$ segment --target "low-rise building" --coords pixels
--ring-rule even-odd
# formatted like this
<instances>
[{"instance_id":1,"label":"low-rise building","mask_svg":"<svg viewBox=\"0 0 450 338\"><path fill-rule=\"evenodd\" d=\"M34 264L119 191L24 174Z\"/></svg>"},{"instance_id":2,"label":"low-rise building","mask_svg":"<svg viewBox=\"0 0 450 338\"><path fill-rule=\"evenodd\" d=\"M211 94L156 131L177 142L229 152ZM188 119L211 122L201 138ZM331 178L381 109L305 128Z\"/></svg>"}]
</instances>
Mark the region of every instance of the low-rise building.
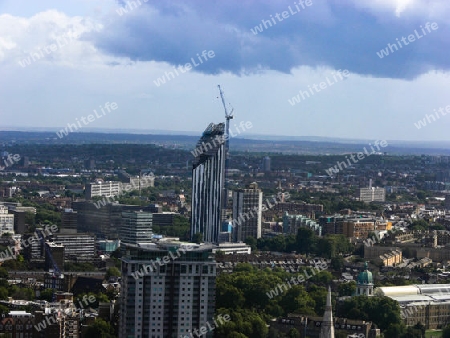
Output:
<instances>
[{"instance_id":1,"label":"low-rise building","mask_svg":"<svg viewBox=\"0 0 450 338\"><path fill-rule=\"evenodd\" d=\"M401 248L393 247L371 246L364 246L364 259L368 260L372 260L377 263L381 263L385 266L395 266L403 261Z\"/></svg>"},{"instance_id":2,"label":"low-rise building","mask_svg":"<svg viewBox=\"0 0 450 338\"><path fill-rule=\"evenodd\" d=\"M225 254L251 254L251 247L248 245L244 243L237 243L223 242L225 243L220 243L212 249L213 254L214 253L221 252Z\"/></svg>"},{"instance_id":3,"label":"low-rise building","mask_svg":"<svg viewBox=\"0 0 450 338\"><path fill-rule=\"evenodd\" d=\"M314 220L302 215L290 215L286 211L283 216L283 232L286 234L291 234L296 235L300 227L307 228L313 231L316 235L321 236L322 234L322 227L319 223Z\"/></svg>"},{"instance_id":4,"label":"low-rise building","mask_svg":"<svg viewBox=\"0 0 450 338\"><path fill-rule=\"evenodd\" d=\"M370 187L366 188L360 188L359 191L359 200L365 202L365 203L376 202L385 202L385 198L386 192L384 188L374 187Z\"/></svg>"},{"instance_id":5,"label":"low-rise building","mask_svg":"<svg viewBox=\"0 0 450 338\"><path fill-rule=\"evenodd\" d=\"M416 285L381 287L375 289L375 295L380 296L386 296L398 302L401 310L401 316L405 324L409 326L413 326L420 322L427 330L434 329L441 329L447 326L450 321L450 284L418 284Z\"/></svg>"}]
</instances>

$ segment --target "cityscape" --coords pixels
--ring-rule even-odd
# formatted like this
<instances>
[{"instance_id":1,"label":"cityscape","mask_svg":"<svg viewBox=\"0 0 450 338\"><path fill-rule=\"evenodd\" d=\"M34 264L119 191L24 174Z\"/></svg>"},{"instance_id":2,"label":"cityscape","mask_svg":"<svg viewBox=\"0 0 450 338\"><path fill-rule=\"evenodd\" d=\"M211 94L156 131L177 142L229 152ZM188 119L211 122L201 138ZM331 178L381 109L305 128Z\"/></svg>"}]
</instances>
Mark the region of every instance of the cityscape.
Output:
<instances>
[{"instance_id":1,"label":"cityscape","mask_svg":"<svg viewBox=\"0 0 450 338\"><path fill-rule=\"evenodd\" d=\"M446 0L302 0L258 1L54 0L6 0L0 3L0 186L0 337L14 338L450 338L450 144L448 116L450 5Z\"/></svg>"}]
</instances>

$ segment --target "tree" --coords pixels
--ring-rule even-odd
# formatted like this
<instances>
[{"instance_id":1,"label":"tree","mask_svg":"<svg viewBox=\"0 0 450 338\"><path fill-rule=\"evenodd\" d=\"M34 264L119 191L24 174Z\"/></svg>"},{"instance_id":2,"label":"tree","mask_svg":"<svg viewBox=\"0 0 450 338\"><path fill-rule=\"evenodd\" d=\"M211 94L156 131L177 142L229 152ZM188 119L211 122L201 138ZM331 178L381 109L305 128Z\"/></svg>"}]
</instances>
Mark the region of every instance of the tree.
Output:
<instances>
[{"instance_id":1,"label":"tree","mask_svg":"<svg viewBox=\"0 0 450 338\"><path fill-rule=\"evenodd\" d=\"M245 243L251 247L252 252L254 252L257 248L257 240L253 237L248 237L245 239Z\"/></svg>"},{"instance_id":2,"label":"tree","mask_svg":"<svg viewBox=\"0 0 450 338\"><path fill-rule=\"evenodd\" d=\"M88 292L90 293L84 293L78 294L76 300L74 300L74 302L77 307L86 308L98 308L99 306L99 302L105 302L109 303L109 299L107 295L103 293L99 293L95 294L92 292Z\"/></svg>"},{"instance_id":3,"label":"tree","mask_svg":"<svg viewBox=\"0 0 450 338\"><path fill-rule=\"evenodd\" d=\"M226 308L240 308L245 304L245 299L242 291L232 285L222 284L222 278L220 281L221 284L216 284L217 286L216 299L217 303Z\"/></svg>"},{"instance_id":4,"label":"tree","mask_svg":"<svg viewBox=\"0 0 450 338\"><path fill-rule=\"evenodd\" d=\"M23 256L19 255L18 254L17 259L10 259L3 262L2 267L8 270L12 271L17 270L28 270L27 263L24 261Z\"/></svg>"},{"instance_id":5,"label":"tree","mask_svg":"<svg viewBox=\"0 0 450 338\"><path fill-rule=\"evenodd\" d=\"M116 300L119 294L119 291L112 287L109 287L105 292L105 294L109 300Z\"/></svg>"},{"instance_id":6,"label":"tree","mask_svg":"<svg viewBox=\"0 0 450 338\"><path fill-rule=\"evenodd\" d=\"M0 306L0 315L7 314L11 311L10 310L7 306L1 305Z\"/></svg>"},{"instance_id":7,"label":"tree","mask_svg":"<svg viewBox=\"0 0 450 338\"><path fill-rule=\"evenodd\" d=\"M406 328L404 324L399 322L400 323L394 323L390 324L388 328L384 331L384 337L387 338L396 338L401 337L405 334Z\"/></svg>"},{"instance_id":8,"label":"tree","mask_svg":"<svg viewBox=\"0 0 450 338\"><path fill-rule=\"evenodd\" d=\"M427 230L429 227L429 223L426 221L422 219L412 222L410 228L413 230Z\"/></svg>"},{"instance_id":9,"label":"tree","mask_svg":"<svg viewBox=\"0 0 450 338\"><path fill-rule=\"evenodd\" d=\"M14 285L12 286L11 286L9 290L9 294L12 298L17 299L30 300L34 300L35 298L34 292L32 289L28 288L21 288Z\"/></svg>"},{"instance_id":10,"label":"tree","mask_svg":"<svg viewBox=\"0 0 450 338\"><path fill-rule=\"evenodd\" d=\"M8 272L4 267L0 267L0 278L2 278L7 279L8 277Z\"/></svg>"},{"instance_id":11,"label":"tree","mask_svg":"<svg viewBox=\"0 0 450 338\"><path fill-rule=\"evenodd\" d=\"M316 314L320 315L320 314L324 313L326 304L327 290L325 287L318 286L313 284L309 289L308 292L310 296L314 301L315 302L315 306L314 310Z\"/></svg>"},{"instance_id":12,"label":"tree","mask_svg":"<svg viewBox=\"0 0 450 338\"><path fill-rule=\"evenodd\" d=\"M40 296L39 299L49 301L47 302L51 302L53 297L53 289L48 288L40 292Z\"/></svg>"},{"instance_id":13,"label":"tree","mask_svg":"<svg viewBox=\"0 0 450 338\"><path fill-rule=\"evenodd\" d=\"M442 333L442 338L450 338L450 325L446 327L445 327Z\"/></svg>"},{"instance_id":14,"label":"tree","mask_svg":"<svg viewBox=\"0 0 450 338\"><path fill-rule=\"evenodd\" d=\"M288 333L287 337L290 338L300 338L301 336L298 330L294 328L292 328Z\"/></svg>"},{"instance_id":15,"label":"tree","mask_svg":"<svg viewBox=\"0 0 450 338\"><path fill-rule=\"evenodd\" d=\"M420 322L417 323L417 324L413 326L414 329L419 330L420 330L422 335L425 336L426 329L425 325L424 325ZM420 336L419 338L421 338Z\"/></svg>"},{"instance_id":16,"label":"tree","mask_svg":"<svg viewBox=\"0 0 450 338\"><path fill-rule=\"evenodd\" d=\"M415 327L415 326L413 327L407 327L406 332L403 336L402 338L420 338L425 337L425 329L422 334L422 330Z\"/></svg>"},{"instance_id":17,"label":"tree","mask_svg":"<svg viewBox=\"0 0 450 338\"><path fill-rule=\"evenodd\" d=\"M400 315L400 308L397 302L387 297L378 297L356 296L344 301L339 310L340 316L351 319L359 319L374 322L383 332L389 328L391 329L390 334L396 334L400 331L403 335L403 326L392 326L402 322ZM399 335L395 337L401 337Z\"/></svg>"},{"instance_id":18,"label":"tree","mask_svg":"<svg viewBox=\"0 0 450 338\"><path fill-rule=\"evenodd\" d=\"M201 233L196 233L193 237L192 242L199 244L203 243L203 234Z\"/></svg>"},{"instance_id":19,"label":"tree","mask_svg":"<svg viewBox=\"0 0 450 338\"><path fill-rule=\"evenodd\" d=\"M8 289L5 287L0 287L0 299L3 300L7 300L8 298Z\"/></svg>"},{"instance_id":20,"label":"tree","mask_svg":"<svg viewBox=\"0 0 450 338\"><path fill-rule=\"evenodd\" d=\"M97 318L93 324L88 327L85 333L84 337L89 338L115 338L114 330L110 323L107 322L102 319L98 318Z\"/></svg>"},{"instance_id":21,"label":"tree","mask_svg":"<svg viewBox=\"0 0 450 338\"><path fill-rule=\"evenodd\" d=\"M218 309L216 313L221 314L228 313L232 317L230 321L226 322L219 326L214 331L214 336L218 338L227 338L231 337L238 338L253 338L267 337L268 329L265 321L258 312L247 309L237 309L233 310L227 309Z\"/></svg>"},{"instance_id":22,"label":"tree","mask_svg":"<svg viewBox=\"0 0 450 338\"><path fill-rule=\"evenodd\" d=\"M335 338L347 338L348 336L346 332L341 331L337 331L335 334Z\"/></svg>"},{"instance_id":23,"label":"tree","mask_svg":"<svg viewBox=\"0 0 450 338\"><path fill-rule=\"evenodd\" d=\"M322 271L321 271L312 277L311 276L310 282L311 282L317 285L322 285L320 286L326 287L330 285L333 279L333 275L328 271L324 271L326 270ZM308 275L312 275L310 274L308 273ZM307 272L309 270L308 268Z\"/></svg>"},{"instance_id":24,"label":"tree","mask_svg":"<svg viewBox=\"0 0 450 338\"><path fill-rule=\"evenodd\" d=\"M280 302L280 306L284 309L286 313L296 313L314 315L315 302L306 291L302 285L295 285L287 291Z\"/></svg>"},{"instance_id":25,"label":"tree","mask_svg":"<svg viewBox=\"0 0 450 338\"><path fill-rule=\"evenodd\" d=\"M344 266L344 259L342 256L339 256L331 258L331 268L336 271L340 271L343 270Z\"/></svg>"},{"instance_id":26,"label":"tree","mask_svg":"<svg viewBox=\"0 0 450 338\"><path fill-rule=\"evenodd\" d=\"M120 277L121 275L121 273L119 269L115 267L109 267L104 278L108 281L110 277Z\"/></svg>"},{"instance_id":27,"label":"tree","mask_svg":"<svg viewBox=\"0 0 450 338\"><path fill-rule=\"evenodd\" d=\"M298 252L302 253L306 253L306 254L315 252L315 237L314 232L310 229L302 227L301 226L298 230L296 238L297 250Z\"/></svg>"},{"instance_id":28,"label":"tree","mask_svg":"<svg viewBox=\"0 0 450 338\"><path fill-rule=\"evenodd\" d=\"M355 293L356 289L356 282L354 281L351 281L347 282L339 284L338 289L339 296L351 296Z\"/></svg>"}]
</instances>

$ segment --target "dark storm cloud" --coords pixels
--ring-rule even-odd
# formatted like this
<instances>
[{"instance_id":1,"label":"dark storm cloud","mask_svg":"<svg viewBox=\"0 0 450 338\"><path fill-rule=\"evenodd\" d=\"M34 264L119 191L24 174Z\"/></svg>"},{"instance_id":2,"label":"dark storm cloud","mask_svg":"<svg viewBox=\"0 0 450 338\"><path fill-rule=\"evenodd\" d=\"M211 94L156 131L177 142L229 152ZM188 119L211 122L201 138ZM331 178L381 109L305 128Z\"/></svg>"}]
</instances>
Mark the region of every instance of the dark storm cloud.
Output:
<instances>
[{"instance_id":1,"label":"dark storm cloud","mask_svg":"<svg viewBox=\"0 0 450 338\"><path fill-rule=\"evenodd\" d=\"M101 33L91 36L98 48L112 55L128 57L132 60L151 61L164 61L174 65L182 65L204 50L213 50L216 57L195 68L195 71L212 74L228 71L237 74L269 69L287 73L293 68L299 66L328 66L338 69L346 69L355 73L372 76L410 79L430 70L449 70L450 62L446 54L450 44L448 24L437 21L438 29L381 59L376 55L380 50L386 48L388 43L394 44L397 38L411 34L422 25L433 20L416 17L397 17L392 13L382 19L370 11L357 8L347 1L330 0L326 1L312 0L313 4L255 35L251 30L272 15L288 10L288 5L296 12L294 1L226 1L222 0L200 1L149 1L145 3L141 0L141 5L121 15L113 14ZM133 1L126 1L122 6Z\"/></svg>"}]
</instances>

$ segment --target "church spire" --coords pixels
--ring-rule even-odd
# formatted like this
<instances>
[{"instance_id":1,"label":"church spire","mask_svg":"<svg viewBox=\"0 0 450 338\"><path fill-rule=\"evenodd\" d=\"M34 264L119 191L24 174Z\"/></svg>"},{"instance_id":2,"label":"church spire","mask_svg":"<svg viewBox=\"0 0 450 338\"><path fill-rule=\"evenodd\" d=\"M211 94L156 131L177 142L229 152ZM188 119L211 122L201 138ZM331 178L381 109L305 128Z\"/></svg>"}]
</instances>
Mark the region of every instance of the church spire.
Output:
<instances>
[{"instance_id":1,"label":"church spire","mask_svg":"<svg viewBox=\"0 0 450 338\"><path fill-rule=\"evenodd\" d=\"M334 332L334 328L332 311L331 296L331 289L329 286L328 290L325 310L321 327L320 338L333 338L335 337Z\"/></svg>"}]
</instances>

